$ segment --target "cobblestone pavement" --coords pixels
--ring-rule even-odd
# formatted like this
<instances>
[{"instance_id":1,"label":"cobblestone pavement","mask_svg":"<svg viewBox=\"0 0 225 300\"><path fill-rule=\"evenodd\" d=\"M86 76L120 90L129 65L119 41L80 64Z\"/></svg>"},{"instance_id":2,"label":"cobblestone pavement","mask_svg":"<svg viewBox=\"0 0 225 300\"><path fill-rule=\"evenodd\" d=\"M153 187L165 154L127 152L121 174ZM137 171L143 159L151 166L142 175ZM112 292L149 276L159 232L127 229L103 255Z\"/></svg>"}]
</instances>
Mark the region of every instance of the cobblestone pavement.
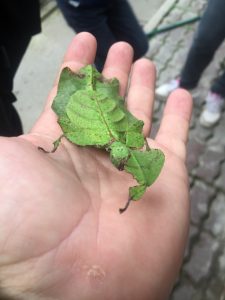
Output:
<instances>
[{"instance_id":1,"label":"cobblestone pavement","mask_svg":"<svg viewBox=\"0 0 225 300\"><path fill-rule=\"evenodd\" d=\"M193 96L194 100L194 107L192 120L190 128L187 163L190 179L191 219L190 234L188 243L181 272L173 291L170 300L210 300L225 300L225 150L225 113L223 113L222 119L214 128L206 129L201 127L198 120L204 101L205 96L212 80L218 75L224 67L225 59L225 42L217 52L213 62L208 67L204 73L198 87L197 96ZM181 68L192 40L193 34L197 26L197 22L193 24L184 26L156 36L150 40L151 50L149 56L156 64L158 77L157 78L157 85L161 84L179 74ZM164 17L159 26L171 24L177 21L189 19L203 13L207 0L178 0L168 14ZM159 119L165 102L156 98L155 116L152 134L153 135L158 126Z\"/></svg>"}]
</instances>

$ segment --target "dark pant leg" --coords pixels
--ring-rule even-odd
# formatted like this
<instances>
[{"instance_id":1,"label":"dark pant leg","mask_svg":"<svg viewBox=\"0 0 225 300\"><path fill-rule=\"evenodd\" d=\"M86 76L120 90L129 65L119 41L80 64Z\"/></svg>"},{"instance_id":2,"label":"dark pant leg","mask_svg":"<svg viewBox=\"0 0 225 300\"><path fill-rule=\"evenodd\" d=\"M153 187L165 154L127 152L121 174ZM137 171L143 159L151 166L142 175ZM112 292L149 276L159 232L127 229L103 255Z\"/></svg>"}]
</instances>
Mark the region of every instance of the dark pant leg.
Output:
<instances>
[{"instance_id":1,"label":"dark pant leg","mask_svg":"<svg viewBox=\"0 0 225 300\"><path fill-rule=\"evenodd\" d=\"M214 82L211 87L211 91L214 93L216 93L224 97L225 99L225 70L222 75L217 79Z\"/></svg>"},{"instance_id":2,"label":"dark pant leg","mask_svg":"<svg viewBox=\"0 0 225 300\"><path fill-rule=\"evenodd\" d=\"M6 136L8 137L21 135L22 133L22 126L21 121L17 112L15 108L12 103L7 103L3 100L2 100L0 96L0 136Z\"/></svg>"},{"instance_id":3,"label":"dark pant leg","mask_svg":"<svg viewBox=\"0 0 225 300\"><path fill-rule=\"evenodd\" d=\"M187 59L181 74L181 80L180 85L185 88L189 89L193 88L197 85L202 73L207 66L213 58L215 52L221 44L225 36L225 0L209 0L208 5L204 14L203 15L193 41L192 45L188 54Z\"/></svg>"},{"instance_id":4,"label":"dark pant leg","mask_svg":"<svg viewBox=\"0 0 225 300\"><path fill-rule=\"evenodd\" d=\"M109 5L107 4L99 6L84 6L74 7L69 4L67 0L57 0L58 5L62 12L68 24L74 31L78 33L84 31L86 31L94 35L97 41L97 51L95 60L95 64L98 70L102 71L108 51L111 45L116 42L116 40L108 25L107 17L108 7Z\"/></svg>"},{"instance_id":5,"label":"dark pant leg","mask_svg":"<svg viewBox=\"0 0 225 300\"><path fill-rule=\"evenodd\" d=\"M109 13L108 20L109 26L115 37L117 41L125 41L129 43L133 47L134 51L134 60L135 60L143 56L147 52L148 48L148 39L142 28L139 23L129 3L125 0L114 0Z\"/></svg>"},{"instance_id":6,"label":"dark pant leg","mask_svg":"<svg viewBox=\"0 0 225 300\"><path fill-rule=\"evenodd\" d=\"M106 1L102 1L101 5L95 6L84 6L75 7L69 4L68 0L57 0L58 5L62 12L68 24L77 32L88 31L94 35L98 44L95 64L99 71L101 71L104 65L108 50L112 44L118 41L125 41L131 44L134 49L134 58L136 59L144 55L148 48L148 41L132 10L127 1L122 0Z\"/></svg>"},{"instance_id":7,"label":"dark pant leg","mask_svg":"<svg viewBox=\"0 0 225 300\"><path fill-rule=\"evenodd\" d=\"M5 136L17 136L23 133L21 121L17 112L13 104L17 99L13 93L13 82L14 76L22 58L30 41L30 37L16 36L14 37L10 36L8 40L0 47L0 135Z\"/></svg>"}]
</instances>

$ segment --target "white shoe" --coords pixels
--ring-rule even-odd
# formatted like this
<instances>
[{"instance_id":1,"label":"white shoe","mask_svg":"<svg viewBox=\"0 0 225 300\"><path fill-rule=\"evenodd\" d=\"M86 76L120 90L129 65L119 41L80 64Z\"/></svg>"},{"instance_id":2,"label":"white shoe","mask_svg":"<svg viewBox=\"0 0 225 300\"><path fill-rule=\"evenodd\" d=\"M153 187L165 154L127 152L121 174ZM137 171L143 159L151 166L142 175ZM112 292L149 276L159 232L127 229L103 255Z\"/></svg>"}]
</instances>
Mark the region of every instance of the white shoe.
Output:
<instances>
[{"instance_id":1,"label":"white shoe","mask_svg":"<svg viewBox=\"0 0 225 300\"><path fill-rule=\"evenodd\" d=\"M206 98L206 104L204 109L200 117L200 124L205 127L210 127L216 124L220 119L223 106L224 102L224 98L220 95L215 93L209 92Z\"/></svg>"},{"instance_id":2,"label":"white shoe","mask_svg":"<svg viewBox=\"0 0 225 300\"><path fill-rule=\"evenodd\" d=\"M173 79L167 83L164 84L158 87L155 92L156 92L156 95L160 97L166 97L173 91L178 88L179 88L180 80L178 79Z\"/></svg>"}]
</instances>

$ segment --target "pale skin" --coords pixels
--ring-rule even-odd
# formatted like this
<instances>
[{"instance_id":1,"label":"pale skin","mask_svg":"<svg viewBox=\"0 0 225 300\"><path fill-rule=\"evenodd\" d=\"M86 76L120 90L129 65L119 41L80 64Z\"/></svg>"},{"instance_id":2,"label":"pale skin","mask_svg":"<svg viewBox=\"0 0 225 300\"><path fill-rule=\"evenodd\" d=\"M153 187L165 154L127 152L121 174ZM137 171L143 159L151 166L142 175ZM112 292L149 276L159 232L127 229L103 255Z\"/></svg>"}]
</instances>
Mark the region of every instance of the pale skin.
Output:
<instances>
[{"instance_id":1,"label":"pale skin","mask_svg":"<svg viewBox=\"0 0 225 300\"><path fill-rule=\"evenodd\" d=\"M57 83L50 93L45 109L29 134L13 138L0 138L0 289L6 294L15 296L22 299L95 300L166 300L178 275L187 238L189 219L188 177L185 165L186 146L192 103L190 95L185 90L178 90L171 95L167 101L159 130L154 141L147 139L150 147L159 148L165 153L166 159L162 172L156 181L146 192L140 201L131 203L125 214L119 214L118 209L124 206L127 199L129 186L136 183L130 175L119 171L111 164L107 153L92 148L76 146L64 139L55 153L47 154L37 149L38 145L51 151L53 142L62 134L56 116L50 107L57 90ZM149 60L143 58L135 62L132 68L130 87L127 93L127 107L134 115L145 122L144 133L147 137L150 130L154 95L155 67ZM103 73L106 78L118 77L121 85L120 92L123 96L127 90L128 76L131 70L133 52L130 46L122 41L113 45L109 51ZM75 71L85 65L93 62L96 49L96 42L93 36L87 33L80 33L73 40L65 56L63 66L68 66Z\"/></svg>"}]
</instances>

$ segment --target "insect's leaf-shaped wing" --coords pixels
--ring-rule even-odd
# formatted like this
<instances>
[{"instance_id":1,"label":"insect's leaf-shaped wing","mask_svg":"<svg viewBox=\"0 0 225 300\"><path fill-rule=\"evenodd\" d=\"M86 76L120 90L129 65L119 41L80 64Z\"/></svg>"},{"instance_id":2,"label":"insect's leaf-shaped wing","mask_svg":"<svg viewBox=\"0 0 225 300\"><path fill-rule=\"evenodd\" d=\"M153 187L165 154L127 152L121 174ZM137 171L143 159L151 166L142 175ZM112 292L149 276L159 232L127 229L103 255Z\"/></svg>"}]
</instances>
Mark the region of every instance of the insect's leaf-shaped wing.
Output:
<instances>
[{"instance_id":1,"label":"insect's leaf-shaped wing","mask_svg":"<svg viewBox=\"0 0 225 300\"><path fill-rule=\"evenodd\" d=\"M119 82L116 78L108 79L104 78L101 74L101 76L97 76L96 80L95 89L109 97L114 98L118 98L119 96Z\"/></svg>"},{"instance_id":2,"label":"insect's leaf-shaped wing","mask_svg":"<svg viewBox=\"0 0 225 300\"><path fill-rule=\"evenodd\" d=\"M134 148L138 149L143 147L144 145L144 137L142 131L144 125L143 121L139 120L132 115L126 108L124 101L121 97L119 100L118 98L118 104L122 110L123 110L126 115L126 121L123 126L120 127L120 130L124 132L124 140L127 147Z\"/></svg>"},{"instance_id":3,"label":"insect's leaf-shaped wing","mask_svg":"<svg viewBox=\"0 0 225 300\"><path fill-rule=\"evenodd\" d=\"M117 102L117 99L104 96L106 95L94 90L80 90L72 95L66 107L65 114L58 120L60 125L63 130L65 136L73 143L83 146L90 145L100 147L108 146L112 141L119 141L123 140L124 131L121 132L121 128L126 120L126 114L120 107Z\"/></svg>"},{"instance_id":4,"label":"insect's leaf-shaped wing","mask_svg":"<svg viewBox=\"0 0 225 300\"><path fill-rule=\"evenodd\" d=\"M142 131L144 124L144 122L135 118L132 114L130 114L127 116L128 124L126 134L126 144L128 147L135 148L142 148L144 144L144 137Z\"/></svg>"},{"instance_id":5,"label":"insect's leaf-shaped wing","mask_svg":"<svg viewBox=\"0 0 225 300\"><path fill-rule=\"evenodd\" d=\"M55 112L58 116L60 116L65 112L65 108L68 103L70 96L79 90L83 90L91 87L96 83L94 82L103 76L97 71L95 67L91 65L87 65L79 70L80 71L76 73L67 67L62 70L61 72L59 81L57 94L53 102L52 107Z\"/></svg>"},{"instance_id":6,"label":"insect's leaf-shaped wing","mask_svg":"<svg viewBox=\"0 0 225 300\"><path fill-rule=\"evenodd\" d=\"M66 136L71 140L72 134L75 130L80 130L80 134L85 132L86 138L82 140L85 145L92 145L101 146L106 145L110 141L116 140L125 143L128 147L137 148L143 147L144 143L144 139L142 134L143 122L137 119L127 111L123 100L119 95L119 83L117 79L106 80L93 66L89 65L79 70L79 73L74 73L67 68L64 69L61 73L57 95L54 100L52 107L59 117L59 122ZM86 103L80 103L78 96L82 96L81 99L85 102L84 94L75 94L79 91L86 92L93 95L94 92L96 97L92 97L96 105L98 101L98 107L95 107L94 111ZM85 125L88 120L93 121L94 113L97 115L98 123L97 119L90 128ZM83 110L79 110L77 106L78 104L83 107ZM87 143L89 134L91 137L90 143ZM82 114L81 118L79 118L78 114ZM101 127L99 121L103 122ZM94 135L96 138L96 145L95 142ZM81 137L78 142L81 143ZM86 110L84 117L84 109ZM91 113L91 118L89 118Z\"/></svg>"},{"instance_id":7,"label":"insect's leaf-shaped wing","mask_svg":"<svg viewBox=\"0 0 225 300\"><path fill-rule=\"evenodd\" d=\"M103 77L103 76L93 68L92 73L92 78L93 88L101 95L103 95L109 99L115 99L117 110L112 110L108 113L107 117L109 118L109 123L113 120L109 125L111 129L114 134L114 138L120 141L126 143L127 147L138 148L142 148L144 144L144 138L142 132L143 127L144 123L133 116L126 108L126 104L123 98L119 94L119 81L115 78L111 79L107 79ZM125 116L121 119L121 111ZM104 100L104 96L99 98ZM100 104L103 105L104 101Z\"/></svg>"},{"instance_id":8,"label":"insect's leaf-shaped wing","mask_svg":"<svg viewBox=\"0 0 225 300\"><path fill-rule=\"evenodd\" d=\"M125 169L128 173L132 174L139 184L138 186L132 187L130 189L130 196L133 200L137 200L141 198L145 191L146 187L150 186L156 180L160 173L164 163L165 157L162 151L158 149L153 149L145 151L134 150L130 150L130 157L125 165Z\"/></svg>"},{"instance_id":9,"label":"insect's leaf-shaped wing","mask_svg":"<svg viewBox=\"0 0 225 300\"><path fill-rule=\"evenodd\" d=\"M55 112L58 116L60 116L64 114L66 105L67 105L71 95L75 93L77 91L85 88L86 84L86 80L85 82L84 77L85 76L80 73L74 73L67 67L61 71L61 72L59 81L57 94L53 102L52 107Z\"/></svg>"}]
</instances>

